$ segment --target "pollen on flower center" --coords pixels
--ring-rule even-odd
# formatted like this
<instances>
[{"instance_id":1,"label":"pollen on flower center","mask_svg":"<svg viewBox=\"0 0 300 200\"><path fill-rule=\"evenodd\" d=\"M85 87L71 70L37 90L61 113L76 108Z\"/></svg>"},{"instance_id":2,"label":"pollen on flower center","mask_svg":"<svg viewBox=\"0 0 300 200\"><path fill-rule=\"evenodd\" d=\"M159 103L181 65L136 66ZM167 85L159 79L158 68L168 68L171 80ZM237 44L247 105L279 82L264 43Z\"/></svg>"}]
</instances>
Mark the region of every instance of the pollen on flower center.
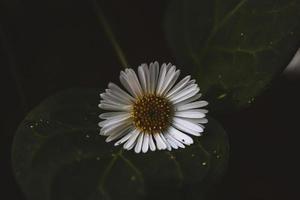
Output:
<instances>
[{"instance_id":1,"label":"pollen on flower center","mask_svg":"<svg viewBox=\"0 0 300 200\"><path fill-rule=\"evenodd\" d=\"M158 133L164 132L168 128L170 124L170 120L172 116L173 110L171 103L165 98L160 96L152 95L145 95L137 100L134 104L132 110L132 116L134 125L139 129L145 132L153 134Z\"/></svg>"}]
</instances>

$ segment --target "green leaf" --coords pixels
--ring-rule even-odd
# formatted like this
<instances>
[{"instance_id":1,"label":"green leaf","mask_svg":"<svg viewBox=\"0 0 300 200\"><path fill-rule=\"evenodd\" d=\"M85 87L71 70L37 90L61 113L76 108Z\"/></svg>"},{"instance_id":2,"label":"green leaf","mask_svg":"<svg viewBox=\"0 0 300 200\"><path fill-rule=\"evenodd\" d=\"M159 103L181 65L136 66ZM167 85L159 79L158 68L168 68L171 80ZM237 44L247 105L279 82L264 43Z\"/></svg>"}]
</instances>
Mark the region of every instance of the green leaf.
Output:
<instances>
[{"instance_id":1,"label":"green leaf","mask_svg":"<svg viewBox=\"0 0 300 200\"><path fill-rule=\"evenodd\" d=\"M14 140L12 158L15 176L23 191L29 200L87 200L110 199L164 199L168 198L183 199L190 187L200 187L193 191L199 197L206 191L200 185L209 186L217 181L223 174L227 166L229 149L226 134L220 125L214 119L209 119L204 136L195 138L195 144L180 150L151 152L144 154L136 154L131 151L123 151L121 147L114 147L112 143L106 143L104 136L99 136L98 117L100 110L97 105L99 101L99 91L92 89L72 89L57 94L45 100L28 114L18 128Z\"/></svg>"},{"instance_id":2,"label":"green leaf","mask_svg":"<svg viewBox=\"0 0 300 200\"><path fill-rule=\"evenodd\" d=\"M165 25L165 31L167 39L177 59L186 67L191 66L197 75L198 82L211 106L211 110L215 112L226 112L239 109L248 105L270 84L271 80L285 68L296 51L299 47L300 37L300 1L296 0L228 0L224 1L218 0L175 0L172 1L166 14Z\"/></svg>"}]
</instances>

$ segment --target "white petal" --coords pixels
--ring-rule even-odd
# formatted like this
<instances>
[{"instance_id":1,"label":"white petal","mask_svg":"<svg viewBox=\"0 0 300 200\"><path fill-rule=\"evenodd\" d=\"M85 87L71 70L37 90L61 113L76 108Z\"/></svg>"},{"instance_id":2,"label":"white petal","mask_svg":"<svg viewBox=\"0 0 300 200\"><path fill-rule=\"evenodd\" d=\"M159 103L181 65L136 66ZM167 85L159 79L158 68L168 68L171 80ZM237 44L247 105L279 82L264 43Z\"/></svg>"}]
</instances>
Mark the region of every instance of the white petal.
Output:
<instances>
[{"instance_id":1,"label":"white petal","mask_svg":"<svg viewBox=\"0 0 300 200\"><path fill-rule=\"evenodd\" d=\"M153 140L152 134L149 134L149 146L151 151L155 151L156 150L156 146Z\"/></svg>"},{"instance_id":2,"label":"white petal","mask_svg":"<svg viewBox=\"0 0 300 200\"><path fill-rule=\"evenodd\" d=\"M118 86L117 85L113 83L109 83L108 86L110 88L111 92L117 95L123 96L122 97L127 99L131 101L132 103L135 99L133 97L123 90Z\"/></svg>"},{"instance_id":3,"label":"white petal","mask_svg":"<svg viewBox=\"0 0 300 200\"><path fill-rule=\"evenodd\" d=\"M200 111L205 114L209 112L207 109L197 109Z\"/></svg>"},{"instance_id":4,"label":"white petal","mask_svg":"<svg viewBox=\"0 0 300 200\"><path fill-rule=\"evenodd\" d=\"M134 83L130 83L128 79L127 74L123 71L121 71L120 74L120 81L122 84L126 89L132 96L136 97L136 94L135 93L130 86L130 84L132 84Z\"/></svg>"},{"instance_id":5,"label":"white petal","mask_svg":"<svg viewBox=\"0 0 300 200\"><path fill-rule=\"evenodd\" d=\"M165 76L165 78L163 84L161 88L161 90L159 94L163 93L164 91L168 86L172 80L172 79L175 75L176 71L176 68L173 64L173 67L170 63L169 66L171 66L167 72Z\"/></svg>"},{"instance_id":6,"label":"white petal","mask_svg":"<svg viewBox=\"0 0 300 200\"><path fill-rule=\"evenodd\" d=\"M134 91L137 95L138 97L141 96L142 96L143 92L139 81L137 76L134 70L132 69L127 69L127 74L130 79L130 82L132 82L132 84L130 84L130 86Z\"/></svg>"},{"instance_id":7,"label":"white petal","mask_svg":"<svg viewBox=\"0 0 300 200\"><path fill-rule=\"evenodd\" d=\"M159 76L157 84L156 93L156 94L160 94L160 92L163 86L164 80L165 82L165 78L167 71L167 66L164 62L161 67Z\"/></svg>"},{"instance_id":8,"label":"white petal","mask_svg":"<svg viewBox=\"0 0 300 200\"><path fill-rule=\"evenodd\" d=\"M196 95L200 90L197 86L197 88L193 90L192 89L187 93L183 95L182 93L180 96L180 98L175 98L177 99L173 101L173 104L176 104L192 97Z\"/></svg>"},{"instance_id":9,"label":"white petal","mask_svg":"<svg viewBox=\"0 0 300 200\"><path fill-rule=\"evenodd\" d=\"M121 106L119 105L106 103L102 102L104 103L100 103L99 106L98 104L99 108L106 110L110 110L121 111L129 111L131 107L132 106L126 105Z\"/></svg>"},{"instance_id":10,"label":"white petal","mask_svg":"<svg viewBox=\"0 0 300 200\"><path fill-rule=\"evenodd\" d=\"M167 78L165 79L169 80L171 80L166 83L166 88L165 86L162 90L162 94L163 94L165 95L174 85L178 78L180 74L180 70L177 70L174 74L173 73L169 79Z\"/></svg>"},{"instance_id":11,"label":"white petal","mask_svg":"<svg viewBox=\"0 0 300 200\"><path fill-rule=\"evenodd\" d=\"M202 124L198 124L204 131L205 128L206 127ZM201 133L201 135L202 135L202 134Z\"/></svg>"},{"instance_id":12,"label":"white petal","mask_svg":"<svg viewBox=\"0 0 300 200\"><path fill-rule=\"evenodd\" d=\"M132 144L136 144L136 140L140 133L140 130L139 132L136 128L133 133L124 145L124 147L123 145L124 149L128 149Z\"/></svg>"},{"instance_id":13,"label":"white petal","mask_svg":"<svg viewBox=\"0 0 300 200\"><path fill-rule=\"evenodd\" d=\"M130 150L134 148L136 144L136 142L135 142L129 146L126 150Z\"/></svg>"},{"instance_id":14,"label":"white petal","mask_svg":"<svg viewBox=\"0 0 300 200\"><path fill-rule=\"evenodd\" d=\"M125 126L126 127L121 126L113 132L106 138L106 142L109 142L119 138L125 135L126 134L130 133L128 132L132 130L132 126L131 125L127 125L127 127Z\"/></svg>"},{"instance_id":15,"label":"white petal","mask_svg":"<svg viewBox=\"0 0 300 200\"><path fill-rule=\"evenodd\" d=\"M150 83L149 88L150 93L154 94L156 88L158 76L159 74L159 66L158 62L153 62L155 63L150 63L150 70L149 68L150 74Z\"/></svg>"},{"instance_id":16,"label":"white petal","mask_svg":"<svg viewBox=\"0 0 300 200\"><path fill-rule=\"evenodd\" d=\"M124 102L124 104L132 104L130 103L134 102L134 98L129 95L129 94L125 95L117 91L114 91L110 89L109 88L106 92L106 94L107 94L112 97L112 98L117 99L122 102ZM129 99L128 95L129 96L131 97Z\"/></svg>"},{"instance_id":17,"label":"white petal","mask_svg":"<svg viewBox=\"0 0 300 200\"><path fill-rule=\"evenodd\" d=\"M149 65L149 84L147 86L148 93L149 93L153 94L156 86L156 81L155 79L156 75L155 77L156 72L155 74L155 69L152 62Z\"/></svg>"},{"instance_id":18,"label":"white petal","mask_svg":"<svg viewBox=\"0 0 300 200\"><path fill-rule=\"evenodd\" d=\"M204 132L205 126L203 124L207 123L207 119L206 118L202 118L200 119L188 119L188 121L189 121L196 124L202 128ZM201 121L202 121L206 122L202 124ZM200 135L202 135L201 131L200 133L199 131ZM204 119L206 120L201 120Z\"/></svg>"},{"instance_id":19,"label":"white petal","mask_svg":"<svg viewBox=\"0 0 300 200\"><path fill-rule=\"evenodd\" d=\"M178 117L191 118L204 118L206 116L202 109L190 109L192 110L176 111L174 115Z\"/></svg>"},{"instance_id":20,"label":"white petal","mask_svg":"<svg viewBox=\"0 0 300 200\"><path fill-rule=\"evenodd\" d=\"M205 118L202 118L198 119L190 119L188 120L194 123L201 123L198 125L203 124L209 123L207 122L209 121Z\"/></svg>"},{"instance_id":21,"label":"white petal","mask_svg":"<svg viewBox=\"0 0 300 200\"><path fill-rule=\"evenodd\" d=\"M203 131L200 132L193 130L188 127L184 126L181 124L177 123L173 123L173 126L177 129L185 133L187 133L191 135L197 136L201 136L201 132Z\"/></svg>"},{"instance_id":22,"label":"white petal","mask_svg":"<svg viewBox=\"0 0 300 200\"><path fill-rule=\"evenodd\" d=\"M117 146L127 141L128 141L129 138L135 133L135 129L133 130L132 130L122 138L113 145Z\"/></svg>"},{"instance_id":23,"label":"white petal","mask_svg":"<svg viewBox=\"0 0 300 200\"><path fill-rule=\"evenodd\" d=\"M181 143L181 141L176 140L173 136L168 133L165 135L168 139L168 140L175 144L179 147L181 148L185 148L185 145Z\"/></svg>"},{"instance_id":24,"label":"white petal","mask_svg":"<svg viewBox=\"0 0 300 200\"><path fill-rule=\"evenodd\" d=\"M140 133L138 138L137 141L136 145L134 150L135 150L136 153L140 153L140 152L142 148L143 143L144 133Z\"/></svg>"},{"instance_id":25,"label":"white petal","mask_svg":"<svg viewBox=\"0 0 300 200\"><path fill-rule=\"evenodd\" d=\"M176 103L175 106L176 107L183 105L185 105L198 99L203 95L200 93L196 94L196 95L189 98L183 101Z\"/></svg>"},{"instance_id":26,"label":"white petal","mask_svg":"<svg viewBox=\"0 0 300 200\"><path fill-rule=\"evenodd\" d=\"M99 118L104 119L109 119L113 117L114 117L128 113L129 112L105 112L107 113L103 113L99 115Z\"/></svg>"},{"instance_id":27,"label":"white petal","mask_svg":"<svg viewBox=\"0 0 300 200\"><path fill-rule=\"evenodd\" d=\"M149 135L150 134L146 133L145 132L144 137L142 148L142 152L145 153L148 151L149 145Z\"/></svg>"},{"instance_id":28,"label":"white petal","mask_svg":"<svg viewBox=\"0 0 300 200\"><path fill-rule=\"evenodd\" d=\"M160 136L160 134L155 134L153 135L156 142L157 148L159 150L166 149L167 147L167 146L164 142Z\"/></svg>"},{"instance_id":29,"label":"white petal","mask_svg":"<svg viewBox=\"0 0 300 200\"><path fill-rule=\"evenodd\" d=\"M160 136L166 145L168 150L171 151L172 147L171 149L171 146L166 139L165 140L164 134L160 133Z\"/></svg>"},{"instance_id":30,"label":"white petal","mask_svg":"<svg viewBox=\"0 0 300 200\"><path fill-rule=\"evenodd\" d=\"M169 97L178 91L179 91L186 86L189 81L191 77L192 76L187 76L180 81L167 93L166 97Z\"/></svg>"},{"instance_id":31,"label":"white petal","mask_svg":"<svg viewBox=\"0 0 300 200\"><path fill-rule=\"evenodd\" d=\"M174 96L175 96L182 92L183 91L184 91L189 88L193 86L194 85L198 85L194 82L196 82L194 79L193 80L189 80L185 85L184 87L183 87L179 90L178 90L169 97Z\"/></svg>"},{"instance_id":32,"label":"white petal","mask_svg":"<svg viewBox=\"0 0 300 200\"><path fill-rule=\"evenodd\" d=\"M174 101L180 98L185 96L190 93L194 91L198 88L198 85L196 84L192 84L184 88L180 91L170 96L169 99L172 101Z\"/></svg>"},{"instance_id":33,"label":"white petal","mask_svg":"<svg viewBox=\"0 0 300 200\"><path fill-rule=\"evenodd\" d=\"M108 113L103 113L98 116L101 118L103 118L109 120L113 120L121 118L121 119L125 117L128 118L126 117L131 116L130 112L106 112Z\"/></svg>"},{"instance_id":34,"label":"white petal","mask_svg":"<svg viewBox=\"0 0 300 200\"><path fill-rule=\"evenodd\" d=\"M139 83L137 84L135 80L133 74L132 76L131 70L127 68L126 70L125 68L125 72L121 71L120 80L121 82L131 94L135 97L141 96L140 95L139 91L140 92L138 88L139 87Z\"/></svg>"},{"instance_id":35,"label":"white petal","mask_svg":"<svg viewBox=\"0 0 300 200\"><path fill-rule=\"evenodd\" d=\"M100 100L100 104L104 103L109 105L118 106L125 107L123 106L127 106L129 105L125 105L114 101Z\"/></svg>"},{"instance_id":36,"label":"white petal","mask_svg":"<svg viewBox=\"0 0 300 200\"><path fill-rule=\"evenodd\" d=\"M142 88L144 92L147 92L147 79L145 69L147 66L148 65L143 64L142 65L138 67L138 72L139 78Z\"/></svg>"},{"instance_id":37,"label":"white petal","mask_svg":"<svg viewBox=\"0 0 300 200\"><path fill-rule=\"evenodd\" d=\"M199 126L199 125L192 122L187 119L175 117L173 119L173 123L176 124L178 124L180 126L187 127L189 129L193 130L197 132L203 132L203 128Z\"/></svg>"},{"instance_id":38,"label":"white petal","mask_svg":"<svg viewBox=\"0 0 300 200\"><path fill-rule=\"evenodd\" d=\"M101 128L100 133L100 135L108 136L109 135L119 131L120 127L124 127L123 128L127 127L127 126L132 124L130 120L126 120L128 121L122 121L111 126L103 126L105 127Z\"/></svg>"},{"instance_id":39,"label":"white petal","mask_svg":"<svg viewBox=\"0 0 300 200\"><path fill-rule=\"evenodd\" d=\"M107 119L98 123L99 126L102 127L107 126L111 126L120 122L125 121L131 117L132 116L128 113L120 115L110 118L111 119Z\"/></svg>"},{"instance_id":40,"label":"white petal","mask_svg":"<svg viewBox=\"0 0 300 200\"><path fill-rule=\"evenodd\" d=\"M123 99L122 97L114 95L115 94L109 93L103 93L99 95L101 96L101 98L106 101L110 103L113 102L115 102L115 104L124 105L129 105L132 103L127 99Z\"/></svg>"},{"instance_id":41,"label":"white petal","mask_svg":"<svg viewBox=\"0 0 300 200\"><path fill-rule=\"evenodd\" d=\"M194 102L182 105L177 105L176 107L176 111L180 111L192 109L196 108L200 108L205 106L209 104L208 103L207 101L196 101Z\"/></svg>"},{"instance_id":42,"label":"white petal","mask_svg":"<svg viewBox=\"0 0 300 200\"><path fill-rule=\"evenodd\" d=\"M178 149L178 147L175 142L174 142L171 140L166 136L165 137L166 139L173 149Z\"/></svg>"},{"instance_id":43,"label":"white petal","mask_svg":"<svg viewBox=\"0 0 300 200\"><path fill-rule=\"evenodd\" d=\"M151 86L150 80L151 82L150 77L150 72L147 64L143 64L145 65L144 70L145 75L146 79L146 87L145 91L146 93L150 93L150 88L151 90L150 86Z\"/></svg>"},{"instance_id":44,"label":"white petal","mask_svg":"<svg viewBox=\"0 0 300 200\"><path fill-rule=\"evenodd\" d=\"M189 145L193 143L193 139L189 136L185 134L171 126L169 129L169 131L168 131L170 135L171 135L176 139L181 142L187 145Z\"/></svg>"}]
</instances>

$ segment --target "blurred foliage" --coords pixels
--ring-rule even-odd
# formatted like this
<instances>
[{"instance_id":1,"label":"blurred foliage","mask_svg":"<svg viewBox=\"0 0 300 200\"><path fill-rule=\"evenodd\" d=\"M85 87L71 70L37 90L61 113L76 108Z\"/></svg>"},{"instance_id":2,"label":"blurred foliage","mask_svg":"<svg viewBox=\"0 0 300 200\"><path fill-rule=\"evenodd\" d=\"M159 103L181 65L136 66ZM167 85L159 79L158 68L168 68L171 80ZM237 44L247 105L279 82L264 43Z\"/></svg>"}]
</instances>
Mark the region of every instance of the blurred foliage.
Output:
<instances>
[{"instance_id":1,"label":"blurred foliage","mask_svg":"<svg viewBox=\"0 0 300 200\"><path fill-rule=\"evenodd\" d=\"M227 167L229 150L227 137L222 127L214 120L210 118L204 136L195 138L195 144L179 150L149 152L145 154L136 154L131 151L125 151L120 147L114 147L112 143L105 143L103 136L98 135L99 129L97 125L100 109L97 108L99 91L91 89L71 89L48 98L30 112L20 125L16 133L13 148L13 165L16 178L29 200L50 200L123 199L173 199L196 198L205 196L205 190L218 181ZM193 188L192 193L189 191Z\"/></svg>"},{"instance_id":2,"label":"blurred foliage","mask_svg":"<svg viewBox=\"0 0 300 200\"><path fill-rule=\"evenodd\" d=\"M62 3L48 1L41 10L34 10L20 20L21 33L25 39L19 38L20 48L16 47L16 53L21 59L16 63L27 63L21 68L28 79L35 79L27 85L31 92L28 96L42 96L62 88L80 86L97 86L99 89L70 89L48 98L39 105L31 110L19 126L14 139L12 159L15 176L27 198L31 200L142 199L206 199L206 191L221 178L227 168L229 153L229 144L224 130L218 122L210 118L203 136L195 139L195 144L180 150L149 152L145 154L137 154L114 147L112 143L105 143L103 137L98 135L99 129L98 124L100 111L97 106L100 94L107 82L117 79L118 69L110 66L117 66L117 57L114 53L105 34L91 9L92 5L66 1ZM300 35L300 2L289 0L238 0L215 1L203 0L172 0L166 11L164 25L166 38L178 62L182 64L183 74L188 73L197 77L200 86L210 104L211 110L218 113L231 112L248 105L268 86L275 76L283 70L298 47ZM106 1L103 10L120 45L134 66L143 62L154 61L148 59L159 58L163 62L173 61L168 56L167 45L162 44L163 33L151 26L150 35L145 36L149 29L148 21L139 20L136 16L147 12L152 15L153 10L137 10L135 15L126 16L127 9L122 9L122 4L128 4L120 1L119 10L115 11L112 2ZM30 10L32 5L39 5L37 1L32 1L24 7ZM138 30L125 31L129 23L131 27L143 27ZM75 8L70 12L65 12L71 5ZM152 25L157 26L157 18ZM41 76L31 77L34 73ZM27 46L31 50L26 53ZM33 66L29 71L27 66Z\"/></svg>"},{"instance_id":3,"label":"blurred foliage","mask_svg":"<svg viewBox=\"0 0 300 200\"><path fill-rule=\"evenodd\" d=\"M184 65L188 65L192 66L197 77L198 82L210 104L213 112L229 113L244 107L252 103L255 99L270 83L276 75L283 71L299 47L300 37L300 1L296 0L229 0L223 1L217 0L213 1L209 0L173 0L168 9L165 17L165 33L171 47L178 61Z\"/></svg>"}]
</instances>

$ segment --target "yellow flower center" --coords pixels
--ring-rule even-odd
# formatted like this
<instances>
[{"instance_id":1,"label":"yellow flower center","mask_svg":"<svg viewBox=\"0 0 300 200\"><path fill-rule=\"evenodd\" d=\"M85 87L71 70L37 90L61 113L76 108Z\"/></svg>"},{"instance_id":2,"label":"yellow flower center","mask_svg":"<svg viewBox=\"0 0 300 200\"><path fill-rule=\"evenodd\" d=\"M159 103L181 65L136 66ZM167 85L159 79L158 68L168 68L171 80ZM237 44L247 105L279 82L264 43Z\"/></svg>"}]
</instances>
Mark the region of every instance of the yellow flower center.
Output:
<instances>
[{"instance_id":1,"label":"yellow flower center","mask_svg":"<svg viewBox=\"0 0 300 200\"><path fill-rule=\"evenodd\" d=\"M132 110L132 116L134 125L139 129L144 132L146 132L152 134L164 132L169 126L171 122L170 122L172 114L173 114L173 109L171 104L166 98L152 94L148 95L146 95L138 99L134 104Z\"/></svg>"}]
</instances>

